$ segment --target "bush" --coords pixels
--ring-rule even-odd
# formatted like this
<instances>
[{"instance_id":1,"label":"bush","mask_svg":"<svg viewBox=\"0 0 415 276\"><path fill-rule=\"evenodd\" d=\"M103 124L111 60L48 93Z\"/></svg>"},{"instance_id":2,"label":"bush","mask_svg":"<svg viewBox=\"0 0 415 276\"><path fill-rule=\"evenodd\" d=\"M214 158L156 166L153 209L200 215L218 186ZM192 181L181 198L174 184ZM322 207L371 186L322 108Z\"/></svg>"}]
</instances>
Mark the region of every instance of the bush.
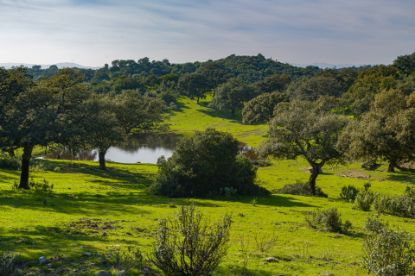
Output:
<instances>
[{"instance_id":1,"label":"bush","mask_svg":"<svg viewBox=\"0 0 415 276\"><path fill-rule=\"evenodd\" d=\"M9 252L5 252L0 255L0 276L6 276L13 275L15 274L17 270L16 261L16 256L13 254Z\"/></svg>"},{"instance_id":2,"label":"bush","mask_svg":"<svg viewBox=\"0 0 415 276\"><path fill-rule=\"evenodd\" d=\"M379 213L383 213L402 217L411 218L415 218L415 191L408 186L404 195L398 197L380 196L376 199L374 206Z\"/></svg>"},{"instance_id":3,"label":"bush","mask_svg":"<svg viewBox=\"0 0 415 276\"><path fill-rule=\"evenodd\" d=\"M354 202L359 192L357 188L351 185L347 185L349 186L343 186L340 194L340 198L346 201L350 202Z\"/></svg>"},{"instance_id":4,"label":"bush","mask_svg":"<svg viewBox=\"0 0 415 276\"><path fill-rule=\"evenodd\" d=\"M143 257L141 253L138 249L131 247L126 248L128 249L123 249L120 247L113 247L104 255L106 263L112 266L112 268L118 271L124 270L127 273L132 271L130 270L135 270L135 272L140 271L143 265Z\"/></svg>"},{"instance_id":5,"label":"bush","mask_svg":"<svg viewBox=\"0 0 415 276\"><path fill-rule=\"evenodd\" d=\"M0 168L5 169L14 170L18 170L20 167L20 163L18 159L16 158L5 157L1 157L0 160Z\"/></svg>"},{"instance_id":6,"label":"bush","mask_svg":"<svg viewBox=\"0 0 415 276\"><path fill-rule=\"evenodd\" d=\"M391 230L386 226L379 222L383 227L377 229L369 232L364 241L364 257L363 261L364 265L368 271L380 276L399 275L414 275L415 271L412 263L415 261L415 248L411 245L412 241L412 237L408 234L409 233ZM370 224L376 224L373 220Z\"/></svg>"},{"instance_id":7,"label":"bush","mask_svg":"<svg viewBox=\"0 0 415 276\"><path fill-rule=\"evenodd\" d=\"M29 183L30 190L31 190L36 193L47 194L51 194L53 191L54 186L45 179L44 178L42 182L35 182L32 178Z\"/></svg>"},{"instance_id":8,"label":"bush","mask_svg":"<svg viewBox=\"0 0 415 276\"><path fill-rule=\"evenodd\" d=\"M371 185L369 184L371 183L366 183L365 186L364 191L359 192L356 197L354 203L354 207L363 211L369 211L371 207L371 206L375 200L376 197L374 193L369 190Z\"/></svg>"},{"instance_id":9,"label":"bush","mask_svg":"<svg viewBox=\"0 0 415 276\"><path fill-rule=\"evenodd\" d=\"M347 220L344 224L341 219L341 215L336 208L331 208L325 210L319 211L309 212L306 217L306 221L310 227L324 231L331 232L343 233L347 233L351 227L351 223Z\"/></svg>"},{"instance_id":10,"label":"bush","mask_svg":"<svg viewBox=\"0 0 415 276\"><path fill-rule=\"evenodd\" d=\"M211 275L226 254L229 237L229 232L231 225L231 217L225 216L222 222L214 225L209 225L204 222L202 214L196 210L194 206L181 207L176 218L172 220L161 220L157 233L157 240L150 261L167 275Z\"/></svg>"},{"instance_id":11,"label":"bush","mask_svg":"<svg viewBox=\"0 0 415 276\"><path fill-rule=\"evenodd\" d=\"M293 184L288 184L276 191L277 193L284 194L300 195L305 196L313 196L311 192L309 184L297 183ZM319 187L316 187L316 191L314 196L327 197L327 193L326 195Z\"/></svg>"},{"instance_id":12,"label":"bush","mask_svg":"<svg viewBox=\"0 0 415 276\"><path fill-rule=\"evenodd\" d=\"M171 158L165 162L161 163L158 177L156 182L151 188L154 193L174 197L198 196L201 197L221 195L225 195L225 188L235 190L238 195L248 195L267 194L267 191L254 184L256 176L256 169L250 161L244 157L238 156L239 148L239 142L233 138L230 134L219 132L213 129L208 129L204 132L197 132L193 137L182 140L178 145L176 150Z\"/></svg>"}]
</instances>

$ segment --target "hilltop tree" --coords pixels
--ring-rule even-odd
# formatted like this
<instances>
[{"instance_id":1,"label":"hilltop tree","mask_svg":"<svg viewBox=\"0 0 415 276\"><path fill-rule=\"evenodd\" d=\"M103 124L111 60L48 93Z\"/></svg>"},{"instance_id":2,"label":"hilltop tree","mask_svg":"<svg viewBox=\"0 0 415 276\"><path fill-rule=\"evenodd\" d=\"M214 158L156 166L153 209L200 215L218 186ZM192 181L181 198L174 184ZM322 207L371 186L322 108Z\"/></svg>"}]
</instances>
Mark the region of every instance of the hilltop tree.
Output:
<instances>
[{"instance_id":1,"label":"hilltop tree","mask_svg":"<svg viewBox=\"0 0 415 276\"><path fill-rule=\"evenodd\" d=\"M361 119L350 122L348 126L342 134L339 145L344 150L353 158L385 159L389 164L388 167L388 172L393 172L395 167L399 167L401 162L409 161L415 159L415 135L415 106L413 106L412 96L406 97L401 90L392 89L383 91L376 96L370 111L363 115Z\"/></svg>"},{"instance_id":2,"label":"hilltop tree","mask_svg":"<svg viewBox=\"0 0 415 276\"><path fill-rule=\"evenodd\" d=\"M182 76L179 80L178 85L178 89L183 93L191 98L195 98L197 99L197 103L199 103L200 99L200 98L204 98L206 92L209 88L209 84L207 79L204 75L196 73L191 73L193 74L186 74Z\"/></svg>"},{"instance_id":3,"label":"hilltop tree","mask_svg":"<svg viewBox=\"0 0 415 276\"><path fill-rule=\"evenodd\" d=\"M317 107L314 103L306 101L294 101L290 103L282 103L278 105L275 112L275 116L270 123L269 136L268 140L263 148L265 154L269 154L279 157L294 159L299 156L304 157L311 167L311 174L309 182L311 193L315 195L316 189L316 179L321 172L324 165L329 162L333 162L341 158L342 154L336 147L339 134L345 123L345 119L322 108Z\"/></svg>"},{"instance_id":4,"label":"hilltop tree","mask_svg":"<svg viewBox=\"0 0 415 276\"><path fill-rule=\"evenodd\" d=\"M246 84L241 79L234 78L216 88L214 93L214 97L210 105L213 108L222 112L229 112L233 115L235 115L236 111L241 109L243 107L243 103L251 99L257 95L256 88L252 85Z\"/></svg>"},{"instance_id":5,"label":"hilltop tree","mask_svg":"<svg viewBox=\"0 0 415 276\"><path fill-rule=\"evenodd\" d=\"M245 103L244 107L242 111L242 119L243 123L248 124L252 124L268 122L272 118L274 109L277 105L282 102L287 100L286 94L276 92L274 93L265 93L260 95Z\"/></svg>"}]
</instances>

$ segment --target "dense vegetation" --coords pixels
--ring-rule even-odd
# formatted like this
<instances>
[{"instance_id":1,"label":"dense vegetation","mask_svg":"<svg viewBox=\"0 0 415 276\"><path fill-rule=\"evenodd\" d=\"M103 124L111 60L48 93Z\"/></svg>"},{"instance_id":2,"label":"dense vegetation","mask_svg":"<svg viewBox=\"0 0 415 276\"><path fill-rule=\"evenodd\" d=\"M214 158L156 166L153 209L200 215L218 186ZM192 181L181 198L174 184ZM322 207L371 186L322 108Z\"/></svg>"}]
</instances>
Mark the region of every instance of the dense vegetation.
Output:
<instances>
[{"instance_id":1,"label":"dense vegetation","mask_svg":"<svg viewBox=\"0 0 415 276\"><path fill-rule=\"evenodd\" d=\"M397 275L412 273L414 256L412 235L369 220L370 230L363 227L364 222L374 211L413 234L406 223L414 218L414 192L406 186L415 182L412 170L415 154L415 53L397 58L393 64L353 68L335 69L303 68L281 63L261 56L230 56L221 60L172 65L169 61L118 60L97 70L88 69L26 68L0 69L0 190L3 225L11 225L1 236L0 274L19 273L19 269L35 273L75 273L101 269L138 273L177 273L185 275L219 273L245 274L277 271L308 274L321 271L316 268L320 259L332 264L324 268L355 273L366 270L377 275ZM128 140L133 134L172 131L184 136L170 160L160 160L159 165L123 165L104 162L109 146ZM90 162L33 159L41 149L58 145L74 152L84 149L97 149L99 157L99 168ZM225 207L212 212L216 218L233 210L232 223L227 215L222 223L210 227L194 209L181 209L175 222L162 221L157 227L154 221L170 214L168 209L191 202L202 208ZM124 251L105 250L102 245L109 241L136 245ZM63 257L32 237L40 235L49 243L57 242L64 252ZM335 256L312 259L328 244L336 244ZM48 260L24 261L5 251L11 251L25 258L48 255ZM218 244L210 257L205 252L214 240ZM78 271L66 271L68 264L75 260ZM50 216L45 222L33 222L33 217ZM303 243L305 256L298 256L298 243ZM250 235L256 246L248 245L243 235ZM274 231L283 240L276 249ZM87 244L88 251L79 252L79 244ZM174 240L176 233L184 234L184 240ZM358 168L363 161L371 171ZM313 241L311 253L304 244ZM336 239L322 232L336 232ZM155 239L151 233L156 227L158 235ZM313 207L330 208L319 212ZM229 237L229 230L239 236ZM264 260L268 267L260 267ZM201 238L211 237L209 242Z\"/></svg>"}]
</instances>

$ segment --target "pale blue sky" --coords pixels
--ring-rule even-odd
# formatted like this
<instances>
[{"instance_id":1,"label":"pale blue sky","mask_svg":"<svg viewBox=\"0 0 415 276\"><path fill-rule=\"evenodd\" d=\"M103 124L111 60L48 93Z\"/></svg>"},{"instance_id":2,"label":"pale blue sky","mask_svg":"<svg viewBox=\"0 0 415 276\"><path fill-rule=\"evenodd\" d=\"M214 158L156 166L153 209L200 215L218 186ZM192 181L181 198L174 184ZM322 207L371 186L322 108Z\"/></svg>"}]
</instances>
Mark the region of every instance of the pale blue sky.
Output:
<instances>
[{"instance_id":1,"label":"pale blue sky","mask_svg":"<svg viewBox=\"0 0 415 276\"><path fill-rule=\"evenodd\" d=\"M285 62L300 64L325 63L340 64L366 64L389 63L397 56L415 51L415 0L204 0L147 0L0 0L0 63L15 62L46 64L61 62L76 62L84 65L99 66L114 59L137 59L146 56L152 59L168 58L171 62L181 62L221 58L233 53L253 55L258 53Z\"/></svg>"}]
</instances>

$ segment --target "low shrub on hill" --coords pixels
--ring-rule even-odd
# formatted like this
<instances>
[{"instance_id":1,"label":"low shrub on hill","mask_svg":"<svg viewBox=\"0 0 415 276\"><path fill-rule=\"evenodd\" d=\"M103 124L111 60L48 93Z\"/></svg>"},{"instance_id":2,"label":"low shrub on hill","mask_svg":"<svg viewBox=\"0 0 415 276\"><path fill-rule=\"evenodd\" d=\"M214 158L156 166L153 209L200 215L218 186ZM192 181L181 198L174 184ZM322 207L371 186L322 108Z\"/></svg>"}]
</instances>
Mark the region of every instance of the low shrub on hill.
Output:
<instances>
[{"instance_id":1,"label":"low shrub on hill","mask_svg":"<svg viewBox=\"0 0 415 276\"><path fill-rule=\"evenodd\" d=\"M374 204L375 209L380 213L383 213L402 217L411 218L415 218L415 190L409 187L406 188L405 194L398 197L393 197L382 195L384 196L378 196Z\"/></svg>"},{"instance_id":2,"label":"low shrub on hill","mask_svg":"<svg viewBox=\"0 0 415 276\"><path fill-rule=\"evenodd\" d=\"M233 194L242 195L260 195L267 194L266 190L260 187L255 184L256 174L256 168L249 160L239 155L239 142L229 134L217 131L213 129L208 129L204 132L197 132L192 137L184 139L178 144L177 149L169 160L161 162L159 174L156 182L152 187L153 193L174 197L180 197L191 196L202 197L222 195L228 195L231 190Z\"/></svg>"},{"instance_id":3,"label":"low shrub on hill","mask_svg":"<svg viewBox=\"0 0 415 276\"><path fill-rule=\"evenodd\" d=\"M366 227L369 232L364 241L364 253L363 264L368 271L378 276L401 275L414 275L415 271L413 264L415 260L415 249L412 244L414 239L407 233L390 229L388 226L375 219L370 219L372 220L367 222Z\"/></svg>"},{"instance_id":4,"label":"low shrub on hill","mask_svg":"<svg viewBox=\"0 0 415 276\"><path fill-rule=\"evenodd\" d=\"M351 227L351 223L348 221L342 222L341 215L336 208L329 208L331 209L313 211L308 213L305 219L309 226L315 229L322 230L322 231L342 233L347 233Z\"/></svg>"},{"instance_id":5,"label":"low shrub on hill","mask_svg":"<svg viewBox=\"0 0 415 276\"><path fill-rule=\"evenodd\" d=\"M355 187L351 185L347 185L349 186L343 186L341 191L340 195L339 195L342 200L349 202L354 202L359 192L359 190Z\"/></svg>"}]
</instances>

